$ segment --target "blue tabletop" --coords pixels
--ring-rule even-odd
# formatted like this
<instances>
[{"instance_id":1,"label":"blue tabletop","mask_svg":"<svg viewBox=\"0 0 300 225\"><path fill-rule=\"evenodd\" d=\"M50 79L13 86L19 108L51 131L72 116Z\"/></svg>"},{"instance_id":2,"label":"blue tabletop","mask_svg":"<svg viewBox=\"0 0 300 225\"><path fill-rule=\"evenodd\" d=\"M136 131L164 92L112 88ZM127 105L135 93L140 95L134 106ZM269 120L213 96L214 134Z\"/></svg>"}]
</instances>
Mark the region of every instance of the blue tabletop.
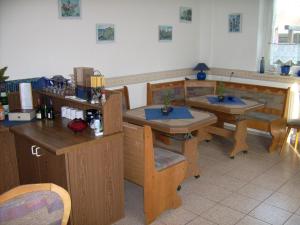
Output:
<instances>
[{"instance_id":1,"label":"blue tabletop","mask_svg":"<svg viewBox=\"0 0 300 225\"><path fill-rule=\"evenodd\" d=\"M224 100L223 101L219 101L218 97L216 96L207 96L208 101L212 104L219 104L236 105L246 105L246 103L241 99L237 97L229 96L224 96Z\"/></svg>"},{"instance_id":2,"label":"blue tabletop","mask_svg":"<svg viewBox=\"0 0 300 225\"><path fill-rule=\"evenodd\" d=\"M192 115L187 107L173 107L173 110L167 115L163 115L161 111L161 108L155 108L143 109L145 110L145 114L146 120L160 120L179 119L192 119L193 117Z\"/></svg>"}]
</instances>

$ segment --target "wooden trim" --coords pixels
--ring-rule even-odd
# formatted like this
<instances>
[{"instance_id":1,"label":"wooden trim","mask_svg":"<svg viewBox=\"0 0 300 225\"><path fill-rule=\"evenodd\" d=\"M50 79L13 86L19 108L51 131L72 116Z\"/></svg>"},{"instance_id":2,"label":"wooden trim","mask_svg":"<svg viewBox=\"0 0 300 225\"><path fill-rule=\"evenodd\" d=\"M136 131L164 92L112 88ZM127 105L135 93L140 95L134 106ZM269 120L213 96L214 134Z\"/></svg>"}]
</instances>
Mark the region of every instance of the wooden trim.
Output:
<instances>
[{"instance_id":1,"label":"wooden trim","mask_svg":"<svg viewBox=\"0 0 300 225\"><path fill-rule=\"evenodd\" d=\"M51 191L56 193L59 195L63 202L64 207L64 211L61 225L66 225L68 222L69 217L71 208L71 201L69 193L64 189L63 188L51 183L46 183L42 184L32 184L19 186L10 190L6 192L0 196L0 204L2 204L9 200L22 195L33 192L44 191Z\"/></svg>"}]
</instances>

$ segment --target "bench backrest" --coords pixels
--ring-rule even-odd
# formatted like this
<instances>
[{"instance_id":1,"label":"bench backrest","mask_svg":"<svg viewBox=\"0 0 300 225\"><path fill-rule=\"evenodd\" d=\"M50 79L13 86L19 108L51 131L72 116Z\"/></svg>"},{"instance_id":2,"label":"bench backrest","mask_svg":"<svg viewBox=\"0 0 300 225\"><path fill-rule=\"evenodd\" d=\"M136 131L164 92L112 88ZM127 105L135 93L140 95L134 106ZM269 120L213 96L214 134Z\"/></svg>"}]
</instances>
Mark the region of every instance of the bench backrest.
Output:
<instances>
[{"instance_id":1,"label":"bench backrest","mask_svg":"<svg viewBox=\"0 0 300 225\"><path fill-rule=\"evenodd\" d=\"M184 81L185 95L186 98L193 97L201 96L211 94L215 94L216 92L216 88L217 82L215 81L189 80Z\"/></svg>"},{"instance_id":2,"label":"bench backrest","mask_svg":"<svg viewBox=\"0 0 300 225\"><path fill-rule=\"evenodd\" d=\"M282 117L286 117L287 113L287 107L290 89L288 88L279 88L264 86L248 84L244 84L231 82L223 82L224 86L224 95L232 95L246 99L251 99L265 104L265 107L263 109L257 110L264 113L276 115ZM218 87L222 82L218 82Z\"/></svg>"},{"instance_id":3,"label":"bench backrest","mask_svg":"<svg viewBox=\"0 0 300 225\"><path fill-rule=\"evenodd\" d=\"M180 101L184 102L184 81L182 80L183 81L178 81L168 82L153 84L147 83L147 105L163 104L165 96L169 94L171 98L171 101L176 101L180 102Z\"/></svg>"}]
</instances>

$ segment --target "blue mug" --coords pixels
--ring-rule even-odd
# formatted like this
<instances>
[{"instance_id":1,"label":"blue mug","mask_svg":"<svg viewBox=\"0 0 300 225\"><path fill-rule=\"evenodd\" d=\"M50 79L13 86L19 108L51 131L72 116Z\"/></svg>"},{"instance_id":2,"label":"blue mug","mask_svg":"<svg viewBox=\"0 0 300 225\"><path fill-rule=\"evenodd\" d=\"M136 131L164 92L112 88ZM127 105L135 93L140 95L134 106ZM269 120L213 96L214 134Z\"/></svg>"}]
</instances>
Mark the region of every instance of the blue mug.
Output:
<instances>
[{"instance_id":1,"label":"blue mug","mask_svg":"<svg viewBox=\"0 0 300 225\"><path fill-rule=\"evenodd\" d=\"M297 73L297 77L298 75L300 78L300 69Z\"/></svg>"}]
</instances>

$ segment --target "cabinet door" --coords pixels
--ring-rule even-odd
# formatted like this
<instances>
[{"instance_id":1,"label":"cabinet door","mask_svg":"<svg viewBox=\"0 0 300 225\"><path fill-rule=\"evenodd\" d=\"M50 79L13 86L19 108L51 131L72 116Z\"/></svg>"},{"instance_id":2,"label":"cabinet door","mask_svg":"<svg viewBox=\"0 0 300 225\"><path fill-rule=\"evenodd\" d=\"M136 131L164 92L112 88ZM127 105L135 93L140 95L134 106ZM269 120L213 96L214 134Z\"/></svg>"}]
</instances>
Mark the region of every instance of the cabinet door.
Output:
<instances>
[{"instance_id":1,"label":"cabinet door","mask_svg":"<svg viewBox=\"0 0 300 225\"><path fill-rule=\"evenodd\" d=\"M67 183L66 172L65 159L65 155L62 155L58 156L42 148L38 148L38 155L40 155L40 157L38 157L39 162L40 178L42 183L44 183L48 182L56 184L68 190Z\"/></svg>"},{"instance_id":2,"label":"cabinet door","mask_svg":"<svg viewBox=\"0 0 300 225\"><path fill-rule=\"evenodd\" d=\"M36 156L32 155L31 148L34 144L31 141L24 137L19 135L15 134L15 138L16 150L18 162L18 167L20 180L20 184L27 184L38 183L40 182L40 178L38 164L38 159Z\"/></svg>"}]
</instances>

